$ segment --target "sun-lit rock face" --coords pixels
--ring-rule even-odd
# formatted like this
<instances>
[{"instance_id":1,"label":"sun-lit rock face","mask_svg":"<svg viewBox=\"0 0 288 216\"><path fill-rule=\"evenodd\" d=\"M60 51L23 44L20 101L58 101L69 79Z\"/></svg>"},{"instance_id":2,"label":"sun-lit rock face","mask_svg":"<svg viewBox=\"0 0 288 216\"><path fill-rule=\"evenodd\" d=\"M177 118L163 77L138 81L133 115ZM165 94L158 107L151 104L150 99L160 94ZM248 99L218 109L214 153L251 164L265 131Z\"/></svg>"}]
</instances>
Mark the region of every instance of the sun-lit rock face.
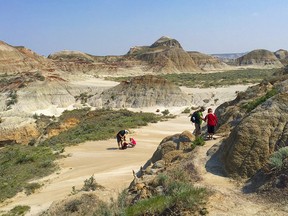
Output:
<instances>
[{"instance_id":1,"label":"sun-lit rock face","mask_svg":"<svg viewBox=\"0 0 288 216\"><path fill-rule=\"evenodd\" d=\"M55 65L51 61L44 57L37 54L29 49L26 48L21 46L15 47L11 46L6 43L2 41L0 41L0 74L14 74L18 72L38 71L41 70L48 71L52 71L56 70L56 69Z\"/></svg>"}]
</instances>

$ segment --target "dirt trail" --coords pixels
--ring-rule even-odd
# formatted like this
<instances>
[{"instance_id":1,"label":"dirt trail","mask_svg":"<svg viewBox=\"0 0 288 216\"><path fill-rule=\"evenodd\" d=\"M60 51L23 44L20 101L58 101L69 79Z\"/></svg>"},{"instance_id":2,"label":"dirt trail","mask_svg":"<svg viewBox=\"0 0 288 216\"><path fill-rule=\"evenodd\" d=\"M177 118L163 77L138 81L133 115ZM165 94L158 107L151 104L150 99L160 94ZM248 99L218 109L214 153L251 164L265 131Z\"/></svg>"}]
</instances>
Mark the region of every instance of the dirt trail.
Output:
<instances>
[{"instance_id":1,"label":"dirt trail","mask_svg":"<svg viewBox=\"0 0 288 216\"><path fill-rule=\"evenodd\" d=\"M202 178L202 180L197 183L197 186L205 187L211 190L213 194L209 199L207 208L209 215L222 216L229 216L233 215L238 216L249 216L253 215L262 216L279 216L288 215L288 211L284 209L280 209L276 206L269 204L262 200L254 194L244 194L241 190L241 185L237 182L229 178L224 177L224 172L217 153L215 153L218 149L221 143L221 138L216 139L218 140L207 141L205 145L200 147L196 149L194 161L197 170Z\"/></svg>"}]
</instances>

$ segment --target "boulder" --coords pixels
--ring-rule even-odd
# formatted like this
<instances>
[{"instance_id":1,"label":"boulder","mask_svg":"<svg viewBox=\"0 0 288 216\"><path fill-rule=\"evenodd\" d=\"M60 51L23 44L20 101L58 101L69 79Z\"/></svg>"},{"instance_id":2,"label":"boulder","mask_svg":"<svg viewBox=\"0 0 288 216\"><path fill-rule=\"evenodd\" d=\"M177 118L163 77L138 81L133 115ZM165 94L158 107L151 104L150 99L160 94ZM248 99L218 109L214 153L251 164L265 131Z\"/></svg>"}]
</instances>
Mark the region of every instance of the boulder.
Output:
<instances>
[{"instance_id":1,"label":"boulder","mask_svg":"<svg viewBox=\"0 0 288 216\"><path fill-rule=\"evenodd\" d=\"M272 153L276 150L281 147L287 146L288 142L288 93L283 93L274 96L252 111L249 115L245 116L241 122L235 127L234 127L229 136L223 143L222 156L226 170L231 176L250 177L256 173L259 169L263 167Z\"/></svg>"}]
</instances>

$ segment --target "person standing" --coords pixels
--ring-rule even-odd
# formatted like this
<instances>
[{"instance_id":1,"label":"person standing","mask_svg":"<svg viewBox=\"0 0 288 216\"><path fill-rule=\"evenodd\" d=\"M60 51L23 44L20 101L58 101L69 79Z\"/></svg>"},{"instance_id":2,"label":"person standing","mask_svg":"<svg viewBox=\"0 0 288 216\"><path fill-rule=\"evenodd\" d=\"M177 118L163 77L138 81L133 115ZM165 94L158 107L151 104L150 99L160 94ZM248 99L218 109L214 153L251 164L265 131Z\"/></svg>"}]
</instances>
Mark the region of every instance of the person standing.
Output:
<instances>
[{"instance_id":1,"label":"person standing","mask_svg":"<svg viewBox=\"0 0 288 216\"><path fill-rule=\"evenodd\" d=\"M201 125L204 119L203 117L203 113L205 110L204 106L203 108L202 106L201 108L193 113L191 117L191 121L194 123L195 127L195 136L198 137L201 135Z\"/></svg>"},{"instance_id":2,"label":"person standing","mask_svg":"<svg viewBox=\"0 0 288 216\"><path fill-rule=\"evenodd\" d=\"M128 130L122 130L118 132L116 136L118 147L120 149L122 149L123 145L123 142L126 141L126 134L128 134Z\"/></svg>"},{"instance_id":3,"label":"person standing","mask_svg":"<svg viewBox=\"0 0 288 216\"><path fill-rule=\"evenodd\" d=\"M209 108L208 110L208 114L206 115L204 119L207 123L207 127L208 137L206 138L211 139L213 139L213 135L215 134L215 126L216 126L218 122L218 118L217 117L213 112L212 108Z\"/></svg>"}]
</instances>

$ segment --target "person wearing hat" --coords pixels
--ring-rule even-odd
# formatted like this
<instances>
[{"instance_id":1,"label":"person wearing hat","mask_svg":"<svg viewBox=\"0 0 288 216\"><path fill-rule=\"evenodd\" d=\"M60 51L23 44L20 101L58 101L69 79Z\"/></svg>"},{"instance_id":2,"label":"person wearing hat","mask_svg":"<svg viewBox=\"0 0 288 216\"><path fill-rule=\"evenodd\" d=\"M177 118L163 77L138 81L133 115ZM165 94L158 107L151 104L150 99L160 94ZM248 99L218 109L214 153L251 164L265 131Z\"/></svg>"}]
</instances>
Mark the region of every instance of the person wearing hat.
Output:
<instances>
[{"instance_id":1,"label":"person wearing hat","mask_svg":"<svg viewBox=\"0 0 288 216\"><path fill-rule=\"evenodd\" d=\"M128 134L128 130L122 130L118 132L116 136L117 140L118 148L121 149L122 149L123 145L123 141L126 141L126 134Z\"/></svg>"},{"instance_id":2,"label":"person wearing hat","mask_svg":"<svg viewBox=\"0 0 288 216\"><path fill-rule=\"evenodd\" d=\"M193 121L195 126L195 136L198 137L201 135L201 125L204 119L203 116L203 112L205 111L205 107L202 106L199 110L195 111L195 114L192 115L195 116L195 120Z\"/></svg>"}]
</instances>

